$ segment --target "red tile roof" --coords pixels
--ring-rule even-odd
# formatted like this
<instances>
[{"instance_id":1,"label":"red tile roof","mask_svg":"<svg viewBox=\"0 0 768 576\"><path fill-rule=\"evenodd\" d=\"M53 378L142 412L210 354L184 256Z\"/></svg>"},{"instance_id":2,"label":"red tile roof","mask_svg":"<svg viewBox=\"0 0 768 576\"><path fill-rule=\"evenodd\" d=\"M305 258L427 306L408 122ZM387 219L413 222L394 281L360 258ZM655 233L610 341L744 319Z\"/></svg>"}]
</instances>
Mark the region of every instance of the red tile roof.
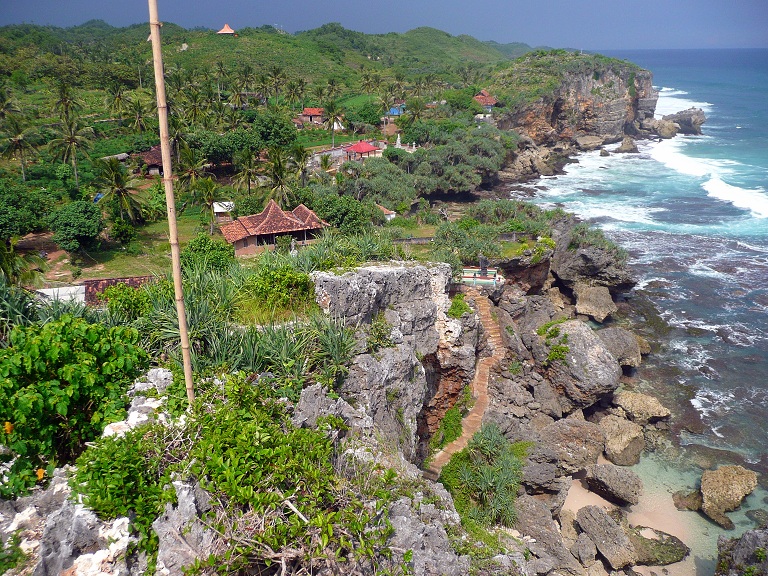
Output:
<instances>
[{"instance_id":1,"label":"red tile roof","mask_svg":"<svg viewBox=\"0 0 768 576\"><path fill-rule=\"evenodd\" d=\"M302 114L306 116L322 116L324 113L324 108L304 108Z\"/></svg>"},{"instance_id":2,"label":"red tile roof","mask_svg":"<svg viewBox=\"0 0 768 576\"><path fill-rule=\"evenodd\" d=\"M474 96L474 99L483 106L494 106L498 104L498 100L493 96L489 94L486 90L482 90Z\"/></svg>"},{"instance_id":3,"label":"red tile roof","mask_svg":"<svg viewBox=\"0 0 768 576\"><path fill-rule=\"evenodd\" d=\"M378 147L374 146L367 142L361 140L357 143L347 149L347 152L352 152L360 154L368 153L379 150Z\"/></svg>"},{"instance_id":4,"label":"red tile roof","mask_svg":"<svg viewBox=\"0 0 768 576\"><path fill-rule=\"evenodd\" d=\"M270 200L264 210L259 214L237 218L236 220L221 226L221 232L227 242L231 243L251 237L264 235L281 234L304 230L314 230L328 225L302 204L292 212L283 211L274 200Z\"/></svg>"}]
</instances>

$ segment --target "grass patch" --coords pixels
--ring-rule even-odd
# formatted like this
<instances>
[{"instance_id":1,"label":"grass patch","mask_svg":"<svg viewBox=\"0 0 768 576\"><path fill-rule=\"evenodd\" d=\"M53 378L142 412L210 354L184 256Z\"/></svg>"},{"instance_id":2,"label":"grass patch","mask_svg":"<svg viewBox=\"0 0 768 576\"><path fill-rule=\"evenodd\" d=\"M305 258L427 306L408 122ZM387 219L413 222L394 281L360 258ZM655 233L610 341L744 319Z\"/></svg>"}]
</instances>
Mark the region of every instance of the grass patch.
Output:
<instances>
[{"instance_id":1,"label":"grass patch","mask_svg":"<svg viewBox=\"0 0 768 576\"><path fill-rule=\"evenodd\" d=\"M465 302L465 295L462 293L457 293L453 298L450 306L447 312L447 314L449 317L457 319L462 317L466 313L470 313L472 310L470 306Z\"/></svg>"}]
</instances>

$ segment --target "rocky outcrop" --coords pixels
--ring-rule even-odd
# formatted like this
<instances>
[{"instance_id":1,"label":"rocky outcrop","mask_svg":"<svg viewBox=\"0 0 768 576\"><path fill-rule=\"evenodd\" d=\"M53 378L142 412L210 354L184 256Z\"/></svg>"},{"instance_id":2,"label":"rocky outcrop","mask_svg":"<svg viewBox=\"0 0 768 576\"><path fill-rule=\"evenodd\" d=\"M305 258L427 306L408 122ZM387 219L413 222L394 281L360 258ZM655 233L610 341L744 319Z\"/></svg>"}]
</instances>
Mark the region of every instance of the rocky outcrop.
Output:
<instances>
[{"instance_id":1,"label":"rocky outcrop","mask_svg":"<svg viewBox=\"0 0 768 576\"><path fill-rule=\"evenodd\" d=\"M576 144L581 151L588 151L597 149L601 147L604 141L602 137L596 136L584 135L586 136L580 136L575 139Z\"/></svg>"},{"instance_id":2,"label":"rocky outcrop","mask_svg":"<svg viewBox=\"0 0 768 576\"><path fill-rule=\"evenodd\" d=\"M628 537L636 553L636 565L663 566L682 561L689 554L690 550L679 538L659 530L642 526L629 527Z\"/></svg>"},{"instance_id":3,"label":"rocky outcrop","mask_svg":"<svg viewBox=\"0 0 768 576\"><path fill-rule=\"evenodd\" d=\"M573 474L595 464L604 447L604 440L602 432L598 426L590 422L573 418L569 418L556 421L542 429L539 433L539 441L554 450L557 457L556 465L564 474Z\"/></svg>"},{"instance_id":4,"label":"rocky outcrop","mask_svg":"<svg viewBox=\"0 0 768 576\"><path fill-rule=\"evenodd\" d=\"M637 559L635 551L628 537L620 525L615 522L601 507L589 505L582 508L577 512L577 521L581 529L595 545L600 553L614 570L619 570L636 563Z\"/></svg>"},{"instance_id":5,"label":"rocky outcrop","mask_svg":"<svg viewBox=\"0 0 768 576\"><path fill-rule=\"evenodd\" d=\"M598 336L612 355L613 355L621 366L635 368L639 367L642 361L642 356L640 346L638 341L634 334L620 327L610 327L597 331Z\"/></svg>"},{"instance_id":6,"label":"rocky outcrop","mask_svg":"<svg viewBox=\"0 0 768 576\"><path fill-rule=\"evenodd\" d=\"M620 407L624 412L628 419L640 425L645 425L669 418L671 414L669 410L665 407L654 397L636 392L624 391L615 393L612 401L614 405Z\"/></svg>"},{"instance_id":7,"label":"rocky outcrop","mask_svg":"<svg viewBox=\"0 0 768 576\"><path fill-rule=\"evenodd\" d=\"M679 126L679 133L689 135L702 135L701 127L706 121L706 117L701 109L697 108L692 108L674 114L662 116L664 121L673 122Z\"/></svg>"},{"instance_id":8,"label":"rocky outcrop","mask_svg":"<svg viewBox=\"0 0 768 576\"><path fill-rule=\"evenodd\" d=\"M638 463L642 452L646 446L642 427L637 424L613 415L608 415L600 420L599 425L605 435L605 456L613 463L620 466L630 466Z\"/></svg>"},{"instance_id":9,"label":"rocky outcrop","mask_svg":"<svg viewBox=\"0 0 768 576\"><path fill-rule=\"evenodd\" d=\"M768 558L765 553L768 549L768 530L767 528L746 531L739 539L729 539L721 535L718 540L718 556L716 572L716 576L741 576L749 570L752 574L759 575L768 574Z\"/></svg>"},{"instance_id":10,"label":"rocky outcrop","mask_svg":"<svg viewBox=\"0 0 768 576\"><path fill-rule=\"evenodd\" d=\"M734 524L724 513L737 509L741 504L742 500L757 487L757 474L740 466L723 466L715 470L704 471L701 478L702 512L726 529L734 529Z\"/></svg>"},{"instance_id":11,"label":"rocky outcrop","mask_svg":"<svg viewBox=\"0 0 768 576\"><path fill-rule=\"evenodd\" d=\"M176 505L166 504L164 512L153 522L153 528L159 539L157 562L157 572L174 575L183 574L183 569L189 567L198 559L205 559L212 551L212 547L217 535L215 531L205 526L200 519L210 508L209 501L210 497L199 485L175 481L173 485L176 495Z\"/></svg>"},{"instance_id":12,"label":"rocky outcrop","mask_svg":"<svg viewBox=\"0 0 768 576\"><path fill-rule=\"evenodd\" d=\"M614 153L638 153L639 151L638 147L633 138L629 136L625 136L622 141L619 147L614 150Z\"/></svg>"},{"instance_id":13,"label":"rocky outcrop","mask_svg":"<svg viewBox=\"0 0 768 576\"><path fill-rule=\"evenodd\" d=\"M544 337L539 337L540 341L532 350L537 361L549 365L547 375L554 389L558 394L563 413L567 414L577 409L592 405L603 396L612 392L618 387L621 370L615 359L591 329L582 322L576 321L569 321L558 325L561 340L555 338L550 342L562 342L564 335L567 349L564 361L547 361L552 348L546 344Z\"/></svg>"},{"instance_id":14,"label":"rocky outcrop","mask_svg":"<svg viewBox=\"0 0 768 576\"><path fill-rule=\"evenodd\" d=\"M670 139L677 135L680 126L674 122L667 120L652 118L642 121L641 127L643 130L657 135L663 139Z\"/></svg>"},{"instance_id":15,"label":"rocky outcrop","mask_svg":"<svg viewBox=\"0 0 768 576\"><path fill-rule=\"evenodd\" d=\"M615 313L618 309L613 301L610 293L607 287L603 286L592 286L582 283L577 283L574 287L573 291L576 298L576 313L589 316L597 322L601 323L609 316Z\"/></svg>"},{"instance_id":16,"label":"rocky outcrop","mask_svg":"<svg viewBox=\"0 0 768 576\"><path fill-rule=\"evenodd\" d=\"M643 489L642 482L638 476L630 470L610 464L598 464L588 468L586 479L590 490L605 497L609 500L620 505L637 504Z\"/></svg>"}]
</instances>

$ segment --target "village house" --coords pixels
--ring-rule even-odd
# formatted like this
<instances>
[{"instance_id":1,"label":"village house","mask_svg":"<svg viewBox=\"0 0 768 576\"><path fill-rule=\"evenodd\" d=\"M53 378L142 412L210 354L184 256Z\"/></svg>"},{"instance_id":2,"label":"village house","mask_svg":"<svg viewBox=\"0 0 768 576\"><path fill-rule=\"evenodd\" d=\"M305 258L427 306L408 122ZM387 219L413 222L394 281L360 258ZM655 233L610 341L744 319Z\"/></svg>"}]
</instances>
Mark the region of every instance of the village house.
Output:
<instances>
[{"instance_id":1,"label":"village house","mask_svg":"<svg viewBox=\"0 0 768 576\"><path fill-rule=\"evenodd\" d=\"M486 111L486 112L490 113L494 107L499 105L499 101L495 97L491 95L484 89L483 89L472 98L481 105Z\"/></svg>"},{"instance_id":2,"label":"village house","mask_svg":"<svg viewBox=\"0 0 768 576\"><path fill-rule=\"evenodd\" d=\"M324 108L305 107L302 112L298 118L303 124L312 124L321 125L324 120Z\"/></svg>"},{"instance_id":3,"label":"village house","mask_svg":"<svg viewBox=\"0 0 768 576\"><path fill-rule=\"evenodd\" d=\"M309 243L328 223L319 218L315 213L302 204L292 211L283 211L274 200L270 200L264 210L258 214L238 218L220 227L222 234L226 241L234 246L236 256L244 256L258 253L273 247L278 236L290 236L300 245Z\"/></svg>"},{"instance_id":4,"label":"village house","mask_svg":"<svg viewBox=\"0 0 768 576\"><path fill-rule=\"evenodd\" d=\"M148 151L140 153L139 157L146 166L146 173L149 175L162 175L162 160L161 145L155 145Z\"/></svg>"}]
</instances>

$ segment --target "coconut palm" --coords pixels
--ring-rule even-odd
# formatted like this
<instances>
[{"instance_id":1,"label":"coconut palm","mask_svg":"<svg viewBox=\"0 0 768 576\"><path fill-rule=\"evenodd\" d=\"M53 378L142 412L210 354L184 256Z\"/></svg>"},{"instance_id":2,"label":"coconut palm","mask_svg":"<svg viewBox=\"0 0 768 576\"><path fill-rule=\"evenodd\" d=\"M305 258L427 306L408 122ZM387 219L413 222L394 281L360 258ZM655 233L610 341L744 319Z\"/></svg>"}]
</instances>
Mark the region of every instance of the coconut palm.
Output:
<instances>
[{"instance_id":1,"label":"coconut palm","mask_svg":"<svg viewBox=\"0 0 768 576\"><path fill-rule=\"evenodd\" d=\"M378 104L384 111L384 130L386 134L387 121L388 115L390 110L394 104L395 100L394 95L391 90L386 90L379 94L378 100Z\"/></svg>"},{"instance_id":2,"label":"coconut palm","mask_svg":"<svg viewBox=\"0 0 768 576\"><path fill-rule=\"evenodd\" d=\"M82 101L78 99L71 85L64 81L58 81L56 88L56 99L53 105L54 110L59 112L61 118L66 122L70 120L78 112L82 110L83 106Z\"/></svg>"},{"instance_id":3,"label":"coconut palm","mask_svg":"<svg viewBox=\"0 0 768 576\"><path fill-rule=\"evenodd\" d=\"M279 104L279 98L280 90L287 80L286 72L279 66L274 65L269 68L267 75L276 100L276 105Z\"/></svg>"},{"instance_id":4,"label":"coconut palm","mask_svg":"<svg viewBox=\"0 0 768 576\"><path fill-rule=\"evenodd\" d=\"M274 200L281 208L286 207L289 202L291 191L290 185L289 160L288 156L282 148L273 147L268 150L268 159L265 165L263 172L270 182L270 190L267 198Z\"/></svg>"},{"instance_id":5,"label":"coconut palm","mask_svg":"<svg viewBox=\"0 0 768 576\"><path fill-rule=\"evenodd\" d=\"M25 154L29 155L35 152L34 142L38 134L34 127L26 126L22 118L14 114L6 116L3 126L3 130L0 136L0 152L4 158L9 159L16 157L20 160L22 175L22 180L26 181L26 173Z\"/></svg>"},{"instance_id":6,"label":"coconut palm","mask_svg":"<svg viewBox=\"0 0 768 576\"><path fill-rule=\"evenodd\" d=\"M147 130L148 116L152 113L152 108L148 102L143 97L136 97L131 100L128 106L128 111L131 118L131 126L136 132L141 133Z\"/></svg>"},{"instance_id":7,"label":"coconut palm","mask_svg":"<svg viewBox=\"0 0 768 576\"><path fill-rule=\"evenodd\" d=\"M222 193L222 189L213 178L209 177L197 181L193 189L193 204L199 206L209 215L210 227L209 233L213 236L215 229L215 219L214 204L225 199Z\"/></svg>"},{"instance_id":8,"label":"coconut palm","mask_svg":"<svg viewBox=\"0 0 768 576\"><path fill-rule=\"evenodd\" d=\"M291 148L290 155L296 170L296 175L302 187L306 186L308 175L307 165L311 157L311 152L298 142Z\"/></svg>"},{"instance_id":9,"label":"coconut palm","mask_svg":"<svg viewBox=\"0 0 768 576\"><path fill-rule=\"evenodd\" d=\"M19 113L20 111L17 103L13 100L11 91L9 87L4 85L0 85L0 120L4 119L9 115Z\"/></svg>"},{"instance_id":10,"label":"coconut palm","mask_svg":"<svg viewBox=\"0 0 768 576\"><path fill-rule=\"evenodd\" d=\"M97 176L96 184L100 193L99 203L116 202L119 208L121 219L135 223L141 218L143 203L137 194L138 190L137 186L138 181L131 179L125 166L116 158L96 161Z\"/></svg>"},{"instance_id":11,"label":"coconut palm","mask_svg":"<svg viewBox=\"0 0 768 576\"><path fill-rule=\"evenodd\" d=\"M341 90L341 86L337 83L339 82L334 78L329 78L326 85L326 95L329 99L333 99L340 94Z\"/></svg>"},{"instance_id":12,"label":"coconut palm","mask_svg":"<svg viewBox=\"0 0 768 576\"><path fill-rule=\"evenodd\" d=\"M13 286L39 286L42 282L43 274L47 268L47 264L45 259L35 254L21 254L15 251L16 240L8 239L4 242L0 242L0 284L7 284Z\"/></svg>"},{"instance_id":13,"label":"coconut palm","mask_svg":"<svg viewBox=\"0 0 768 576\"><path fill-rule=\"evenodd\" d=\"M335 147L335 131L337 123L340 125L343 118L343 108L334 100L328 100L323 104L325 121L324 120L325 127L331 131L332 139L332 147Z\"/></svg>"},{"instance_id":14,"label":"coconut palm","mask_svg":"<svg viewBox=\"0 0 768 576\"><path fill-rule=\"evenodd\" d=\"M186 191L192 193L198 181L204 177L209 175L208 169L209 165L206 159L201 152L182 143L180 147L179 156L179 164L177 172L179 187L182 191Z\"/></svg>"},{"instance_id":15,"label":"coconut palm","mask_svg":"<svg viewBox=\"0 0 768 576\"><path fill-rule=\"evenodd\" d=\"M131 101L130 96L126 94L123 86L116 83L112 83L107 87L105 101L109 111L117 115L119 125L122 126L124 114Z\"/></svg>"},{"instance_id":16,"label":"coconut palm","mask_svg":"<svg viewBox=\"0 0 768 576\"><path fill-rule=\"evenodd\" d=\"M235 163L237 171L233 183L238 190L247 189L248 196L250 195L252 182L256 181L261 171L258 161L254 153L248 149L244 149L237 154L235 158Z\"/></svg>"},{"instance_id":17,"label":"coconut palm","mask_svg":"<svg viewBox=\"0 0 768 576\"><path fill-rule=\"evenodd\" d=\"M292 80L287 83L285 93L285 98L289 105L294 106L300 101L302 100L304 93L304 88L301 83L297 80ZM304 84L305 87L305 81L301 80Z\"/></svg>"},{"instance_id":18,"label":"coconut palm","mask_svg":"<svg viewBox=\"0 0 768 576\"><path fill-rule=\"evenodd\" d=\"M78 152L87 153L91 146L91 140L95 135L92 127L88 126L82 127L78 120L73 118L67 118L58 131L58 137L52 140L49 144L49 149L54 156L62 161L71 163L75 179L75 186L79 190L79 180L77 168L77 160Z\"/></svg>"}]
</instances>

